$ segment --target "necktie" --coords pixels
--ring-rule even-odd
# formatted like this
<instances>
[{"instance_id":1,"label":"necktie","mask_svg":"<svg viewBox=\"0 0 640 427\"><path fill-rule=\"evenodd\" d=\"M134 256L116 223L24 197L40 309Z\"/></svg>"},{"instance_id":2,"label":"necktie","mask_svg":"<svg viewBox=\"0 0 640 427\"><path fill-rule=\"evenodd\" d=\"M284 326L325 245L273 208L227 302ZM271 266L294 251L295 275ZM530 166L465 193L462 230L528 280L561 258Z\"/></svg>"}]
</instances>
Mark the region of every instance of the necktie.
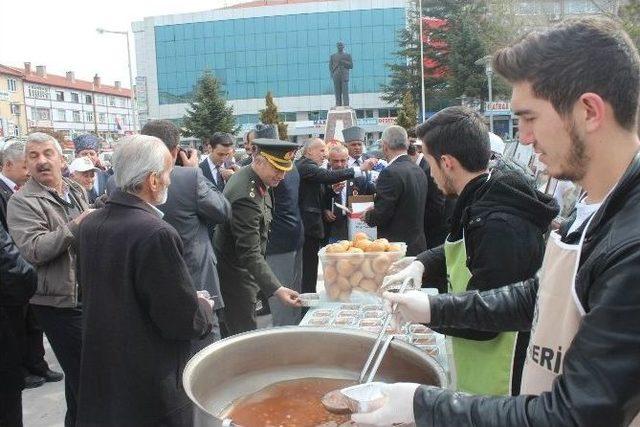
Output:
<instances>
[{"instance_id":1,"label":"necktie","mask_svg":"<svg viewBox=\"0 0 640 427\"><path fill-rule=\"evenodd\" d=\"M221 169L222 165L220 164L221 165L216 165L215 170L216 168L216 177L215 177L217 185L221 192L223 190L225 183L223 178L221 174Z\"/></svg>"},{"instance_id":2,"label":"necktie","mask_svg":"<svg viewBox=\"0 0 640 427\"><path fill-rule=\"evenodd\" d=\"M358 167L360 167L360 160L359 158L355 160L354 165Z\"/></svg>"}]
</instances>

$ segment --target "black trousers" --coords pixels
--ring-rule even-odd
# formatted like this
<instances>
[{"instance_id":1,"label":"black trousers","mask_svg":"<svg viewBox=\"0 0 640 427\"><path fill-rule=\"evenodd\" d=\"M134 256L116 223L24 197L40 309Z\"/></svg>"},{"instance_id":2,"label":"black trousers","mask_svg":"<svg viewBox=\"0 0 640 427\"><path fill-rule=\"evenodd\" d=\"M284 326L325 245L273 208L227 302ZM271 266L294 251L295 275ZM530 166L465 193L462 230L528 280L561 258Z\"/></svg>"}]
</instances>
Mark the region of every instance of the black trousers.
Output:
<instances>
[{"instance_id":1,"label":"black trousers","mask_svg":"<svg viewBox=\"0 0 640 427\"><path fill-rule=\"evenodd\" d=\"M315 238L310 236L305 236L305 239L303 247L303 266L302 289L302 293L316 293L318 264L318 253L322 239Z\"/></svg>"},{"instance_id":2,"label":"black trousers","mask_svg":"<svg viewBox=\"0 0 640 427\"><path fill-rule=\"evenodd\" d=\"M22 409L21 394L24 384L24 376L21 368L24 350L25 335L24 306L0 306L0 427L22 427Z\"/></svg>"},{"instance_id":3,"label":"black trousers","mask_svg":"<svg viewBox=\"0 0 640 427\"><path fill-rule=\"evenodd\" d=\"M44 358L45 352L43 341L43 331L36 319L30 304L25 307L25 332L26 330L25 340L23 366L27 374L31 373L37 375L44 376L49 367Z\"/></svg>"},{"instance_id":4,"label":"black trousers","mask_svg":"<svg viewBox=\"0 0 640 427\"><path fill-rule=\"evenodd\" d=\"M82 331L81 326L82 312L81 308L60 308L36 305L31 305L37 320L47 337L65 375L65 396L67 407L65 419L65 427L74 427L76 422L79 382L79 377L82 343Z\"/></svg>"}]
</instances>

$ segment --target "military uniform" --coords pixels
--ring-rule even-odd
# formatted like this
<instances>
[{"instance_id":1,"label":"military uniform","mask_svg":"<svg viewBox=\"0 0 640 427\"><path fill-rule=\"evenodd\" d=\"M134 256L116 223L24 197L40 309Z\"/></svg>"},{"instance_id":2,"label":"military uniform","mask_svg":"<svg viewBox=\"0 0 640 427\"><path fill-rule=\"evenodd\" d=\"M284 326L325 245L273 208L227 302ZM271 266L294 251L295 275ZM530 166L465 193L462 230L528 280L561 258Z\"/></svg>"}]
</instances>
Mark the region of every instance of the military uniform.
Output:
<instances>
[{"instance_id":1,"label":"military uniform","mask_svg":"<svg viewBox=\"0 0 640 427\"><path fill-rule=\"evenodd\" d=\"M222 296L225 302L224 319L227 336L257 328L255 307L259 290L268 298L282 285L265 260L266 244L272 218L273 201L270 190L261 180L252 167L248 166L235 173L226 184L224 194L231 204L232 210L231 220L217 227L214 239L214 246L219 259L218 270L220 276ZM298 145L274 140L256 139L254 143L262 155L275 167L282 170L291 170L293 149ZM279 145L279 150L267 151L273 144Z\"/></svg>"}]
</instances>

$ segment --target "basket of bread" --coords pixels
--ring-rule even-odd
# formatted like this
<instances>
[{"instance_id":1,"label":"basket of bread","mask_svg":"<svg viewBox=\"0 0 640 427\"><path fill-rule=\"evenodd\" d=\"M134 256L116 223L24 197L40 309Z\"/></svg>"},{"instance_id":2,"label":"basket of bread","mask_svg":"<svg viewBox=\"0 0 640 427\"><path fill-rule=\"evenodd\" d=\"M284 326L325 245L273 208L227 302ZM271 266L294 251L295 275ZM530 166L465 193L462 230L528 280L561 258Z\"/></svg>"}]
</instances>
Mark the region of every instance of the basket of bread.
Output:
<instances>
[{"instance_id":1,"label":"basket of bread","mask_svg":"<svg viewBox=\"0 0 640 427\"><path fill-rule=\"evenodd\" d=\"M318 255L322 266L325 290L329 301L351 301L352 293L357 292L374 293L378 291L391 264L405 256L406 252L406 244L402 242L390 242L386 239L378 239L371 241L365 233L356 233L352 241L345 240L325 246L320 250Z\"/></svg>"}]
</instances>

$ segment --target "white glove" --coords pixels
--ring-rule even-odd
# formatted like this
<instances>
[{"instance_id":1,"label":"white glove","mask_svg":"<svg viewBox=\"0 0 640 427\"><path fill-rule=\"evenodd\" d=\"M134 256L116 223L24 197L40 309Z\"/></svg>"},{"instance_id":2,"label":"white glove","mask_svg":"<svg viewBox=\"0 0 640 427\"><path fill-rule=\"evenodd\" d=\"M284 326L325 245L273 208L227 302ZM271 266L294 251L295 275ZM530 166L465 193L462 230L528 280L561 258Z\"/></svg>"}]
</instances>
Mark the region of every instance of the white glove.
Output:
<instances>
[{"instance_id":1,"label":"white glove","mask_svg":"<svg viewBox=\"0 0 640 427\"><path fill-rule=\"evenodd\" d=\"M415 423L415 418L413 410L414 393L420 385L415 383L382 384L382 391L387 397L385 404L381 408L369 413L356 413L352 414L351 420L359 425L386 427L398 424L406 424Z\"/></svg>"},{"instance_id":2,"label":"white glove","mask_svg":"<svg viewBox=\"0 0 640 427\"><path fill-rule=\"evenodd\" d=\"M393 315L394 319L396 325L401 325L407 322L416 323L423 323L428 324L430 321L430 306L429 297L426 293L416 290L411 290L401 294L388 292L384 292L382 296L385 301L385 309L390 313L393 303L397 303L397 307L396 311Z\"/></svg>"},{"instance_id":3,"label":"white glove","mask_svg":"<svg viewBox=\"0 0 640 427\"><path fill-rule=\"evenodd\" d=\"M424 264L418 261L414 261L403 269L397 273L387 276L383 280L383 288L386 288L390 285L394 283L402 283L405 279L410 278L414 279L412 284L414 288L419 288L421 287L423 272L424 274ZM394 264L390 267L393 268ZM401 260L397 262L403 262Z\"/></svg>"}]
</instances>

